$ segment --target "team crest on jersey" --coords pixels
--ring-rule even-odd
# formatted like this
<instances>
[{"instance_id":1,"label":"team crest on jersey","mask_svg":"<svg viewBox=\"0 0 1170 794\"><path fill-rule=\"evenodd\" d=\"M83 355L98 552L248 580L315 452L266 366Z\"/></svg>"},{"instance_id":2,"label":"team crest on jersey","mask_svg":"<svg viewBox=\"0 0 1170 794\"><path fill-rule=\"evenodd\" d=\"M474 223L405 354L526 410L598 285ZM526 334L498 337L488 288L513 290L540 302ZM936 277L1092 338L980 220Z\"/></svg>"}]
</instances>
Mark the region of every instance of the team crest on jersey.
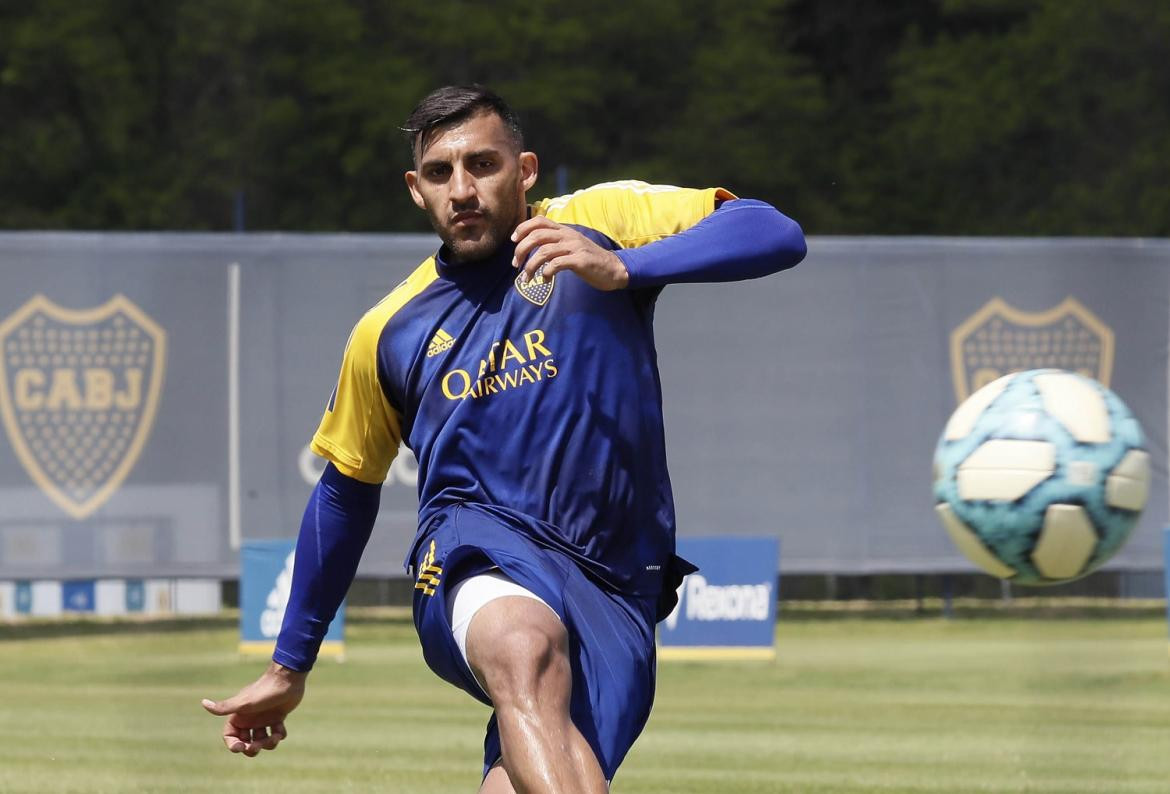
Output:
<instances>
[{"instance_id":1,"label":"team crest on jersey","mask_svg":"<svg viewBox=\"0 0 1170 794\"><path fill-rule=\"evenodd\" d=\"M67 309L38 294L0 324L0 413L13 448L31 478L61 509L78 520L87 517L111 497L132 469L150 433L161 394L166 358L166 332L127 298L119 294L101 306L84 310Z\"/></svg>"},{"instance_id":2,"label":"team crest on jersey","mask_svg":"<svg viewBox=\"0 0 1170 794\"><path fill-rule=\"evenodd\" d=\"M955 329L951 335L951 363L956 397L960 403L984 385L1008 373L1039 368L1056 368L1074 371L1108 386L1112 373L1114 353L1114 333L1108 326L1075 298L1069 297L1053 308L1035 313L1021 311L996 296Z\"/></svg>"},{"instance_id":3,"label":"team crest on jersey","mask_svg":"<svg viewBox=\"0 0 1170 794\"><path fill-rule=\"evenodd\" d=\"M514 284L521 296L537 306L544 306L552 295L555 283L555 274L546 278L539 273L525 283L521 282L520 276L515 277Z\"/></svg>"}]
</instances>

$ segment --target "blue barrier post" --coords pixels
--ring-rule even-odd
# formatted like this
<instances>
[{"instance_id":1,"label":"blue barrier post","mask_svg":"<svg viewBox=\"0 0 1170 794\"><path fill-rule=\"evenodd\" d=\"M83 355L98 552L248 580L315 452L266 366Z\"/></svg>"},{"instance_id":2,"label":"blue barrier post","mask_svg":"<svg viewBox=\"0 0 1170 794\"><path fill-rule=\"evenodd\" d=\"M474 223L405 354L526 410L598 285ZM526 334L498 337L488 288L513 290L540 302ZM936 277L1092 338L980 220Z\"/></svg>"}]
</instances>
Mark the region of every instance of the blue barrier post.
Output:
<instances>
[{"instance_id":1,"label":"blue barrier post","mask_svg":"<svg viewBox=\"0 0 1170 794\"><path fill-rule=\"evenodd\" d=\"M240 653L247 655L272 655L282 622L290 591L295 549L295 540L264 540L260 541L244 541L240 551L241 567L240 590ZM340 658L344 655L344 627L345 607L343 603L330 625L320 650L320 656Z\"/></svg>"},{"instance_id":2,"label":"blue barrier post","mask_svg":"<svg viewBox=\"0 0 1170 794\"><path fill-rule=\"evenodd\" d=\"M1170 527L1166 527L1163 531L1164 573L1164 589L1166 598L1166 602L1168 625L1170 625Z\"/></svg>"}]
</instances>

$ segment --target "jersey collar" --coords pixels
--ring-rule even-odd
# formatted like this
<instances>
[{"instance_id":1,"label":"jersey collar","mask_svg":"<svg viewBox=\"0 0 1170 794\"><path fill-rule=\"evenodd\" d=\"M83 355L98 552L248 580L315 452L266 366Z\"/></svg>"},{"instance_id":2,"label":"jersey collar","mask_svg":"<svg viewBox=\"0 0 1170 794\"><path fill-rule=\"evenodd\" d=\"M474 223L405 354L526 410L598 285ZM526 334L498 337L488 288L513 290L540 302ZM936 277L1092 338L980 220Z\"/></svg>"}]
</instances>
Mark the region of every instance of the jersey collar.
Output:
<instances>
[{"instance_id":1,"label":"jersey collar","mask_svg":"<svg viewBox=\"0 0 1170 794\"><path fill-rule=\"evenodd\" d=\"M489 276L498 276L504 268L511 269L511 262L515 249L515 244L510 241L505 241L494 253L484 259L471 262L459 263L450 262L450 252L447 246L443 245L435 255L436 269L441 277L449 280L458 281L483 278Z\"/></svg>"}]
</instances>

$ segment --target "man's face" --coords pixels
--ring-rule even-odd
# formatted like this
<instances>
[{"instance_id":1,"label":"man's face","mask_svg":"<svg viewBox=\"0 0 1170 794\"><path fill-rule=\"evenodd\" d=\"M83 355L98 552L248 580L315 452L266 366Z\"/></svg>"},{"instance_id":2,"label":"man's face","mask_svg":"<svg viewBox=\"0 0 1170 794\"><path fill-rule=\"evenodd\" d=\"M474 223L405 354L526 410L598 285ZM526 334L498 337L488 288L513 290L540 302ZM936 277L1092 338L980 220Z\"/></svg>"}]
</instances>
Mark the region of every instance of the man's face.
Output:
<instances>
[{"instance_id":1,"label":"man's face","mask_svg":"<svg viewBox=\"0 0 1170 794\"><path fill-rule=\"evenodd\" d=\"M416 154L416 170L405 173L407 185L416 204L426 212L433 227L457 262L481 260L494 253L526 215L525 193L537 180L537 159L532 152L519 152L503 121L492 112L480 112L468 118L433 132L424 149Z\"/></svg>"}]
</instances>

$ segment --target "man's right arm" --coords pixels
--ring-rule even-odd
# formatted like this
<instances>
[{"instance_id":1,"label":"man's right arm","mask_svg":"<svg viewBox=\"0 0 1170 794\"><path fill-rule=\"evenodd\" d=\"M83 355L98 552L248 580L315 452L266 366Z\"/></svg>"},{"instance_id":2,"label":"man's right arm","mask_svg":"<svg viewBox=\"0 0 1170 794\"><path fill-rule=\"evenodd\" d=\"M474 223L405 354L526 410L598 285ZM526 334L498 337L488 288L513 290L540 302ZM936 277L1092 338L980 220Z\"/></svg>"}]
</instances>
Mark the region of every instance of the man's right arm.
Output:
<instances>
[{"instance_id":1,"label":"man's right arm","mask_svg":"<svg viewBox=\"0 0 1170 794\"><path fill-rule=\"evenodd\" d=\"M203 707L212 714L227 717L223 731L224 744L230 751L252 757L262 750L272 750L288 735L283 720L303 699L306 675L313 665L326 632L353 579L376 518L380 496L380 486L349 478L328 463L308 502L298 536L290 597L272 663L259 679L224 701L203 700Z\"/></svg>"},{"instance_id":2,"label":"man's right arm","mask_svg":"<svg viewBox=\"0 0 1170 794\"><path fill-rule=\"evenodd\" d=\"M311 496L303 517L296 547L291 591L272 661L292 670L305 673L313 666L326 632L353 580L362 554L371 534L379 506L381 486L347 477L329 462Z\"/></svg>"},{"instance_id":3,"label":"man's right arm","mask_svg":"<svg viewBox=\"0 0 1170 794\"><path fill-rule=\"evenodd\" d=\"M291 590L273 661L291 670L307 673L315 661L323 638L354 577L378 511L382 483L401 442L399 415L387 400L379 365L379 343L393 304L387 297L357 323L347 343L337 383L311 444L313 451L329 460L306 506L297 542Z\"/></svg>"}]
</instances>

